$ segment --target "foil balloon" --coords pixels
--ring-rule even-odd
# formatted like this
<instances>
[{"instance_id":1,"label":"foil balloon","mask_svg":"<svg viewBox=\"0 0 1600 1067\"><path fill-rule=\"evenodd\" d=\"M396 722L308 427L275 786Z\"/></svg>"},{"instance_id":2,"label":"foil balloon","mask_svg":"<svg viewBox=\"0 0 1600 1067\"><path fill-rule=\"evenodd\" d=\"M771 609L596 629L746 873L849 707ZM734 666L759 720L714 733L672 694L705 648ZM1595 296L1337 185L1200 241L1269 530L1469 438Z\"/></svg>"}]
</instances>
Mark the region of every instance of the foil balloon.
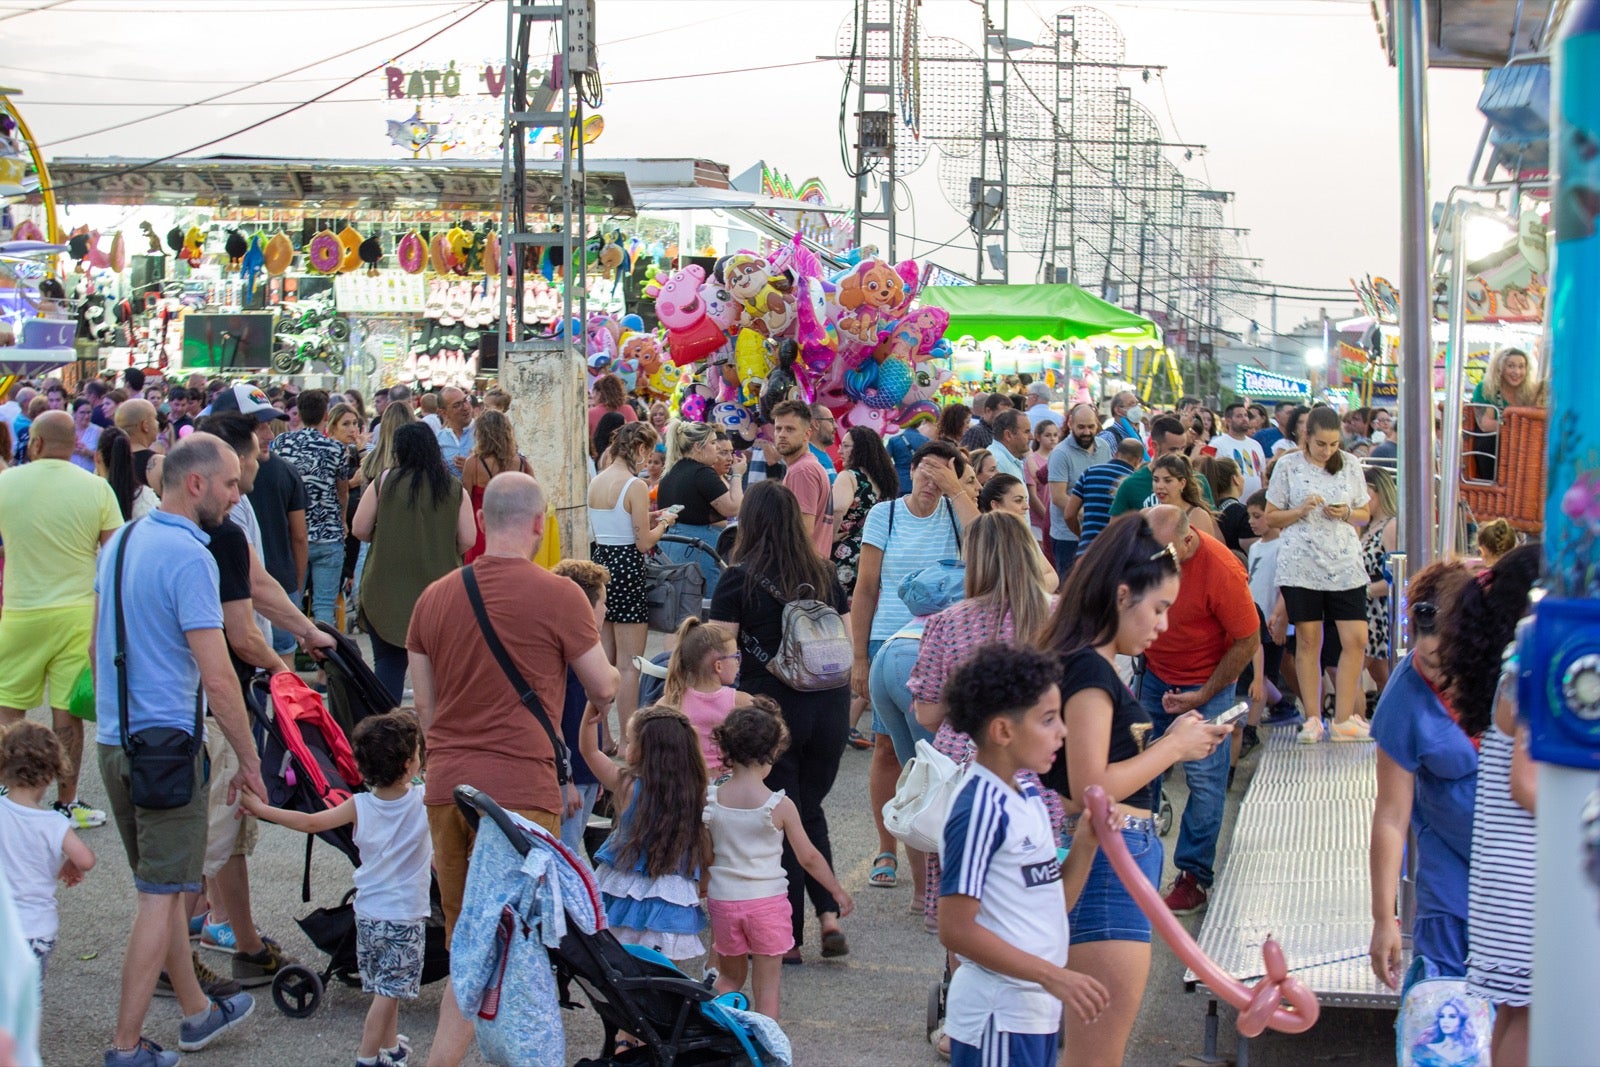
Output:
<instances>
[{"instance_id":1,"label":"foil balloon","mask_svg":"<svg viewBox=\"0 0 1600 1067\"><path fill-rule=\"evenodd\" d=\"M740 332L735 341L735 362L744 397L747 403L755 401L759 397L761 388L774 365L773 359L767 348L764 337L756 330L745 329Z\"/></svg>"},{"instance_id":2,"label":"foil balloon","mask_svg":"<svg viewBox=\"0 0 1600 1067\"><path fill-rule=\"evenodd\" d=\"M876 344L880 326L894 317L893 313L903 305L906 297L905 282L896 270L881 260L873 259L864 261L837 279L837 300L842 312L837 328L863 344Z\"/></svg>"},{"instance_id":3,"label":"foil balloon","mask_svg":"<svg viewBox=\"0 0 1600 1067\"><path fill-rule=\"evenodd\" d=\"M707 280L700 288L700 297L705 306L706 316L724 331L732 331L738 327L742 312L742 306L727 288L713 280Z\"/></svg>"},{"instance_id":4,"label":"foil balloon","mask_svg":"<svg viewBox=\"0 0 1600 1067\"><path fill-rule=\"evenodd\" d=\"M729 402L719 402L712 407L712 420L730 434L746 438L754 437L755 423L749 411L740 405Z\"/></svg>"}]
</instances>

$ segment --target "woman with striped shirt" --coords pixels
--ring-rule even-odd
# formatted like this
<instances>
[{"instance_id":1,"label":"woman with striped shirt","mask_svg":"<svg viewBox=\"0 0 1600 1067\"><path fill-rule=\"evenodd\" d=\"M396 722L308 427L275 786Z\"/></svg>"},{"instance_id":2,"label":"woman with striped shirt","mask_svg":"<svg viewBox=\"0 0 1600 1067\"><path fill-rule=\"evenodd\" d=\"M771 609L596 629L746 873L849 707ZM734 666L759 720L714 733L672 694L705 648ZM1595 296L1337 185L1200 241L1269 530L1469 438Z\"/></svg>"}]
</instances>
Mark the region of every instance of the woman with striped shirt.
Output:
<instances>
[{"instance_id":1,"label":"woman with striped shirt","mask_svg":"<svg viewBox=\"0 0 1600 1067\"><path fill-rule=\"evenodd\" d=\"M1472 864L1469 882L1469 989L1495 1005L1496 1013L1491 1049L1495 1067L1527 1065L1532 972L1535 847L1534 799L1536 772L1516 723L1514 627L1527 608L1528 593L1539 572L1540 548L1529 544L1512 550L1470 585L1460 598L1455 639L1447 655L1447 666L1456 673L1457 705L1463 715L1492 719L1483 733L1472 835Z\"/></svg>"}]
</instances>

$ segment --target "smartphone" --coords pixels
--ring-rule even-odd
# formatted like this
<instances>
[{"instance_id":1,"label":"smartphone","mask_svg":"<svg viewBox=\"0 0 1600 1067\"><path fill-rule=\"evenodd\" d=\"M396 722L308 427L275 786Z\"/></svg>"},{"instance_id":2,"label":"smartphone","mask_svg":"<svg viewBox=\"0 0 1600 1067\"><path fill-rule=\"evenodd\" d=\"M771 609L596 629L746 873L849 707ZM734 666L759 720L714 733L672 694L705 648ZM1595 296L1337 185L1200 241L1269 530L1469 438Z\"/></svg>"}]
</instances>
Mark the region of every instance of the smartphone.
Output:
<instances>
[{"instance_id":1,"label":"smartphone","mask_svg":"<svg viewBox=\"0 0 1600 1067\"><path fill-rule=\"evenodd\" d=\"M686 505L679 504L674 504L662 510L673 515L679 515L684 509Z\"/></svg>"},{"instance_id":2,"label":"smartphone","mask_svg":"<svg viewBox=\"0 0 1600 1067\"><path fill-rule=\"evenodd\" d=\"M1241 721L1247 716L1250 704L1246 701L1241 701L1216 717L1212 722L1215 725L1230 726Z\"/></svg>"}]
</instances>

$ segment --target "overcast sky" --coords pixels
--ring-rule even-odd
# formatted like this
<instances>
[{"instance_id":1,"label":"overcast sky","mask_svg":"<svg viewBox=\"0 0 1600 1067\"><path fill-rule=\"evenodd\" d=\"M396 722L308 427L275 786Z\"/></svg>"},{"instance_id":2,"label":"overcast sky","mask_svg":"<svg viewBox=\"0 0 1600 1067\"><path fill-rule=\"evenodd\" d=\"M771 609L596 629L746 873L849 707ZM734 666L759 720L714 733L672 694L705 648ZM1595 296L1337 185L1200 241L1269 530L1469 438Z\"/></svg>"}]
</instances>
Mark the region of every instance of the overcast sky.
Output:
<instances>
[{"instance_id":1,"label":"overcast sky","mask_svg":"<svg viewBox=\"0 0 1600 1067\"><path fill-rule=\"evenodd\" d=\"M1166 65L1164 77L1129 82L1171 140L1206 144L1206 154L1178 164L1185 174L1236 194L1228 222L1249 229L1248 254L1264 259L1263 276L1280 283L1326 287L1369 272L1395 278L1399 262L1397 83L1382 51L1368 0L1111 0L1097 4L1123 31L1126 62ZM474 7L453 0L0 0L0 83L24 90L18 102L49 156L168 155L259 121L414 47L398 66L499 63L505 48L504 4L495 1L427 44L418 44ZM852 0L596 0L605 89L603 133L590 158L695 156L728 164L736 173L761 158L795 178L821 176L836 203L849 203L852 189L841 167L837 131L841 67L813 58L833 53ZM410 103L384 100L385 78L377 72L317 103L201 152L396 159L384 123L410 115ZM1434 200L1464 178L1482 125L1474 107L1481 80L1473 73L1439 72L1430 76ZM913 206L900 225L920 238L909 249L919 253L963 230L962 217L944 200L932 160L908 178ZM980 45L980 7L969 0L925 0L921 13L927 31ZM1061 6L1041 0L1010 0L1010 36L1031 39ZM976 255L966 238L932 254L943 265L970 274ZM217 102L100 133L93 132L275 77ZM1284 330L1316 305L1284 303L1279 316ZM693 78L681 76L779 64L787 67Z\"/></svg>"}]
</instances>

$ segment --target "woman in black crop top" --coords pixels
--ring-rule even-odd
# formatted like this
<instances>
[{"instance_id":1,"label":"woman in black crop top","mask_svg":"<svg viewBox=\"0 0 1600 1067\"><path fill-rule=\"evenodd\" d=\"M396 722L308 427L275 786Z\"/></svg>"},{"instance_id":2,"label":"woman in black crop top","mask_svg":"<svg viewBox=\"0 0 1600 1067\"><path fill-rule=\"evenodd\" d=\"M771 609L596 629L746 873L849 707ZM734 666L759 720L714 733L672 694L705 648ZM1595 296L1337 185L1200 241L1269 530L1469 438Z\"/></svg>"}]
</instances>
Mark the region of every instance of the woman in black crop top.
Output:
<instances>
[{"instance_id":1,"label":"woman in black crop top","mask_svg":"<svg viewBox=\"0 0 1600 1067\"><path fill-rule=\"evenodd\" d=\"M1086 787L1100 784L1132 823L1121 832L1125 843L1151 884L1158 884L1163 862L1162 844L1150 819L1154 780L1174 764L1205 757L1231 733L1231 727L1211 725L1194 711L1176 718L1160 738L1150 742L1151 719L1118 676L1114 664L1116 655L1139 656L1167 626L1166 614L1179 592L1179 567L1175 555L1156 542L1141 515L1129 513L1108 524L1068 576L1056 610L1040 638L1043 649L1060 654L1063 673L1061 686L1067 730L1066 781L1055 783L1080 808ZM1086 884L1070 917L1069 968L1097 977L1111 993L1110 1006L1091 1027L1067 1013L1066 1066L1121 1063L1142 998L1150 964L1150 924L1117 877L1103 851L1096 856Z\"/></svg>"}]
</instances>

